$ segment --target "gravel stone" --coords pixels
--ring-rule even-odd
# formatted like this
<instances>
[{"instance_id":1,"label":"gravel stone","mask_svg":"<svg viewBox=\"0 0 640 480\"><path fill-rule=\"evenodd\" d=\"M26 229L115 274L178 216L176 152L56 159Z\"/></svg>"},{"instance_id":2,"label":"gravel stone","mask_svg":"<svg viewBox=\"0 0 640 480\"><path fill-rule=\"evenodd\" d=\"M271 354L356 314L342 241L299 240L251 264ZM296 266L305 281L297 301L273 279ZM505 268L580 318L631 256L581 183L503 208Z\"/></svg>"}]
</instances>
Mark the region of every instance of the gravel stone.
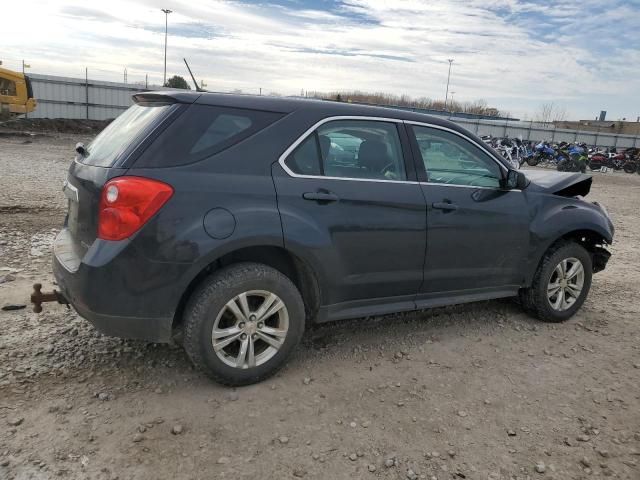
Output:
<instances>
[{"instance_id":1,"label":"gravel stone","mask_svg":"<svg viewBox=\"0 0 640 480\"><path fill-rule=\"evenodd\" d=\"M239 398L239 394L235 391L230 391L225 396L228 401L237 401Z\"/></svg>"},{"instance_id":2,"label":"gravel stone","mask_svg":"<svg viewBox=\"0 0 640 480\"><path fill-rule=\"evenodd\" d=\"M15 418L11 418L7 421L8 425L15 427L21 425L24 421L24 417L13 417Z\"/></svg>"}]
</instances>

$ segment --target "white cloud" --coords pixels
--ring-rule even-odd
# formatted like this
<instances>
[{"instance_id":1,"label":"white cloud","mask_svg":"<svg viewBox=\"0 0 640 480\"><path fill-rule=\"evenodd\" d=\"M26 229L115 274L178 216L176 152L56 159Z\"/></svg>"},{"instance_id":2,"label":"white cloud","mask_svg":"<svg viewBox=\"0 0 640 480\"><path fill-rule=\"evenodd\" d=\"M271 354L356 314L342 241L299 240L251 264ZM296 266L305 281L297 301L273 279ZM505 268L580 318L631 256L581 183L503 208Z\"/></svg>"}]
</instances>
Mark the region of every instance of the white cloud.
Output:
<instances>
[{"instance_id":1,"label":"white cloud","mask_svg":"<svg viewBox=\"0 0 640 480\"><path fill-rule=\"evenodd\" d=\"M204 78L211 90L278 91L285 94L299 93L301 88L312 90L359 89L443 98L449 57L455 58L451 87L458 100L484 99L519 116L535 110L538 104L551 99L567 107L574 116L593 117L603 107L614 117L634 117L640 114L638 89L640 85L640 31L635 24L640 8L623 2L607 2L609 9L596 0L562 0L549 4L512 0L457 0L423 1L347 0L332 10L320 10L309 7L273 6L216 0L168 0L159 5L155 0L65 1L26 0L3 5L5 18L29 18L28 30L19 22L4 24L0 36L5 64L16 68L24 57L36 72L81 76L86 65L92 76L119 81L123 68L127 66L129 81L143 79L146 72L155 83L162 81L164 16L159 6L175 10L169 17L168 72L186 74L181 58L187 56L198 78Z\"/></svg>"}]
</instances>

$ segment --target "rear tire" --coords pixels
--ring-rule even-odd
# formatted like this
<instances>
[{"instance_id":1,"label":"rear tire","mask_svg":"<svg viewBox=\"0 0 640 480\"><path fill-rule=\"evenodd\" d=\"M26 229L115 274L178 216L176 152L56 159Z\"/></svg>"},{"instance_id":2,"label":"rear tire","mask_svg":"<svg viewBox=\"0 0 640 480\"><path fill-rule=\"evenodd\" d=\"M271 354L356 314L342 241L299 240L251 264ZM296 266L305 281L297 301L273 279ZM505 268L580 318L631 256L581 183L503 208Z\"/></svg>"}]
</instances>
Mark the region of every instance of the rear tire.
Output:
<instances>
[{"instance_id":1,"label":"rear tire","mask_svg":"<svg viewBox=\"0 0 640 480\"><path fill-rule=\"evenodd\" d=\"M542 258L530 287L521 289L519 296L524 310L531 315L545 322L562 322L572 317L583 304L588 294L591 285L593 269L591 255L580 245L574 242L562 242L551 247ZM564 277L562 273L563 265L565 270ZM575 272L570 269L575 268ZM575 275L569 278L571 274Z\"/></svg>"},{"instance_id":2,"label":"rear tire","mask_svg":"<svg viewBox=\"0 0 640 480\"><path fill-rule=\"evenodd\" d=\"M563 172L567 172L576 171L580 170L575 166L575 164L572 160L563 158L563 159L558 162L557 166L557 170Z\"/></svg>"},{"instance_id":3,"label":"rear tire","mask_svg":"<svg viewBox=\"0 0 640 480\"><path fill-rule=\"evenodd\" d=\"M275 374L286 362L302 337L305 325L305 310L301 295L291 280L280 272L263 264L251 263L238 263L216 272L205 280L192 295L185 310L184 329L184 348L195 366L219 383L231 386L247 385L261 381Z\"/></svg>"},{"instance_id":4,"label":"rear tire","mask_svg":"<svg viewBox=\"0 0 640 480\"><path fill-rule=\"evenodd\" d=\"M539 164L540 162L540 158L537 156L533 156L528 158L527 157L526 161L529 166L535 166Z\"/></svg>"}]
</instances>

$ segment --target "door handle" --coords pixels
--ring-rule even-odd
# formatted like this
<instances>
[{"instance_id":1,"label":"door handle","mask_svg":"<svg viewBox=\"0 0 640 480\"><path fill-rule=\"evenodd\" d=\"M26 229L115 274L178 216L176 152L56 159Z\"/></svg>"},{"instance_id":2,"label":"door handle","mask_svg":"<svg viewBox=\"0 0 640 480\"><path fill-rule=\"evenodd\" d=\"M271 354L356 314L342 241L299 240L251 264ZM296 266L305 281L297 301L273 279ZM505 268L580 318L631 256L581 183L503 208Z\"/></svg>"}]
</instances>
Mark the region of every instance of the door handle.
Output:
<instances>
[{"instance_id":1,"label":"door handle","mask_svg":"<svg viewBox=\"0 0 640 480\"><path fill-rule=\"evenodd\" d=\"M454 211L458 209L458 205L454 204L449 201L444 201L442 202L436 202L432 203L432 208L441 210L446 211Z\"/></svg>"},{"instance_id":2,"label":"door handle","mask_svg":"<svg viewBox=\"0 0 640 480\"><path fill-rule=\"evenodd\" d=\"M327 203L339 201L339 197L333 193L329 192L307 192L303 194L303 199L307 200Z\"/></svg>"}]
</instances>

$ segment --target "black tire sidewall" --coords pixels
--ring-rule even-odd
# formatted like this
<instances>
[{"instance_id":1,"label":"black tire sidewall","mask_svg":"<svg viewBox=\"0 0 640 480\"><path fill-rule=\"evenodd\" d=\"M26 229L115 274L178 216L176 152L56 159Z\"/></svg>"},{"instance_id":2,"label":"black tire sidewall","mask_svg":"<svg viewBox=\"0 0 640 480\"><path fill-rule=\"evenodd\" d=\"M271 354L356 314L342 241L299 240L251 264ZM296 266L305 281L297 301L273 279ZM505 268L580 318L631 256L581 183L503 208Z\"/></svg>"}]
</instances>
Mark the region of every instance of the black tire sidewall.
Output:
<instances>
[{"instance_id":1,"label":"black tire sidewall","mask_svg":"<svg viewBox=\"0 0 640 480\"><path fill-rule=\"evenodd\" d=\"M581 246L575 243L570 243L561 247L550 255L539 272L538 287L536 294L539 305L548 321L559 322L569 319L580 309L589 293L592 281L592 260L590 254ZM547 288L554 270L559 263L564 259L573 257L581 261L584 271L585 276L582 291L579 297L574 304L568 309L564 311L558 311L552 308L547 297Z\"/></svg>"},{"instance_id":2,"label":"black tire sidewall","mask_svg":"<svg viewBox=\"0 0 640 480\"><path fill-rule=\"evenodd\" d=\"M247 263L234 265L216 273L195 292L186 313L185 323L188 334L185 339L187 353L195 352L191 355L193 362L218 382L229 385L243 385L257 382L272 375L280 369L289 357L303 336L305 324L305 313L303 301L295 285L286 277L276 270L264 265ZM289 320L289 328L284 343L276 354L264 364L248 369L234 368L224 363L214 351L211 339L213 326L218 314L227 302L239 294L252 290L265 290L276 294L283 302L288 310Z\"/></svg>"}]
</instances>

